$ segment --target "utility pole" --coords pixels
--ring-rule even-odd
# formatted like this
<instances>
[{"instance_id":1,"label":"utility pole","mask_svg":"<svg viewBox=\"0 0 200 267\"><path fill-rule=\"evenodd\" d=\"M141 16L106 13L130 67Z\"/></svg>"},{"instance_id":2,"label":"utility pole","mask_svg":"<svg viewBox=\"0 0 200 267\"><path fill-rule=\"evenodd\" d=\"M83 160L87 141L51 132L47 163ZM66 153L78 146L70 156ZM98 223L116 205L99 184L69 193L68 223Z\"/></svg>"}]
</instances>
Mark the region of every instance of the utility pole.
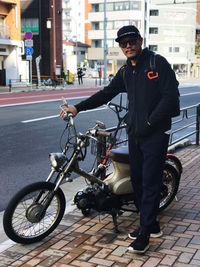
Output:
<instances>
[{"instance_id":1,"label":"utility pole","mask_svg":"<svg viewBox=\"0 0 200 267\"><path fill-rule=\"evenodd\" d=\"M53 0L53 74L55 77L52 78L55 78L56 76L56 31L55 26L56 26L55 19L55 8L56 10L55 4L55 0Z\"/></svg>"},{"instance_id":2,"label":"utility pole","mask_svg":"<svg viewBox=\"0 0 200 267\"><path fill-rule=\"evenodd\" d=\"M107 51L108 53L107 48L107 36L106 31L107 25L106 10L106 0L104 0L104 85L106 84L107 74Z\"/></svg>"}]
</instances>

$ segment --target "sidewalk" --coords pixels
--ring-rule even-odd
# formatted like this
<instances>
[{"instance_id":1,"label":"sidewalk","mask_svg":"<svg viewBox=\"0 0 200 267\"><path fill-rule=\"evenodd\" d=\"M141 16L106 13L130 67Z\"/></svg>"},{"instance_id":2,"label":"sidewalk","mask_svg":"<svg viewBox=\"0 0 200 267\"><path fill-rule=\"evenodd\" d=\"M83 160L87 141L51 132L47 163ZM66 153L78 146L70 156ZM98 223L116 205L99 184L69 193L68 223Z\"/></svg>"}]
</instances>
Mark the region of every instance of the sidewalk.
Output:
<instances>
[{"instance_id":1,"label":"sidewalk","mask_svg":"<svg viewBox=\"0 0 200 267\"><path fill-rule=\"evenodd\" d=\"M36 86L33 86L32 90L30 87L22 88L13 88L11 89L11 93L19 92L21 91L25 92L36 91L57 90L64 89L62 90L73 89L81 89L86 88L84 89L91 88L102 87L104 86L103 81L103 79L102 79L100 84L99 79L90 79L84 78L83 80L83 84L80 84L79 86L77 79L75 80L74 84L65 85L65 86L60 85L56 87L57 88L46 86L42 86L41 88L37 88ZM200 79L194 78L182 78L178 79L180 86L187 85L189 85L200 86ZM8 86L4 87L5 86L0 86L0 93L8 93L10 89L9 88Z\"/></svg>"},{"instance_id":2,"label":"sidewalk","mask_svg":"<svg viewBox=\"0 0 200 267\"><path fill-rule=\"evenodd\" d=\"M112 219L109 215L99 216L83 217L80 211L76 209L65 215L60 224L57 228L50 236L39 243L30 245L22 245L13 243L10 247L2 251L5 242L0 245L0 266L20 266L24 267L35 266L40 267L44 266L67 267L71 266L86 267L102 267L106 266L119 267L138 267L142 266L147 267L165 267L169 266L180 267L200 266L200 174L199 170L200 164L200 147L192 145L176 151L176 155L181 159L183 166L183 172L178 194L177 195L178 201L174 201L168 208L159 215L162 229L165 234L160 238L151 238L150 243L150 249L143 255L137 255L127 251L127 247L130 243L130 239L126 235L138 226L139 216L132 213L126 212L118 219L120 234L114 234Z\"/></svg>"},{"instance_id":3,"label":"sidewalk","mask_svg":"<svg viewBox=\"0 0 200 267\"><path fill-rule=\"evenodd\" d=\"M63 85L59 85L55 87L46 86L42 86L39 88L33 84L32 89L30 87L20 88L11 88L11 92L8 86L0 86L0 93L13 93L23 91L23 92L38 91L54 90L58 90L63 89L63 90L72 89L94 88L103 86L103 80L101 80L101 85L98 79L89 79L85 78L84 80L83 78L83 84L80 84L79 86L77 79L75 80L74 84Z\"/></svg>"}]
</instances>

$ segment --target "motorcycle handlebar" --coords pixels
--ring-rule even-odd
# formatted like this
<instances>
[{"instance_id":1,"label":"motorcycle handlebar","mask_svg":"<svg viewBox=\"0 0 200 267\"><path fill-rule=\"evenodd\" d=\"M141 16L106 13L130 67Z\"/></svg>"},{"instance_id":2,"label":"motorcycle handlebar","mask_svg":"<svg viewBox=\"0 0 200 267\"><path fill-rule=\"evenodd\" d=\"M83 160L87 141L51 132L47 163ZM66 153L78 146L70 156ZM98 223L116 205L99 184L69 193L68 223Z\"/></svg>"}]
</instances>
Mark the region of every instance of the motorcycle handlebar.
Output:
<instances>
[{"instance_id":1,"label":"motorcycle handlebar","mask_svg":"<svg viewBox=\"0 0 200 267\"><path fill-rule=\"evenodd\" d=\"M111 133L109 132L97 131L97 133L96 134L100 136L110 137L111 135Z\"/></svg>"},{"instance_id":2,"label":"motorcycle handlebar","mask_svg":"<svg viewBox=\"0 0 200 267\"><path fill-rule=\"evenodd\" d=\"M93 129L88 130L87 134L94 137L100 136L109 137L112 135L110 132L100 131L96 129L93 128Z\"/></svg>"}]
</instances>

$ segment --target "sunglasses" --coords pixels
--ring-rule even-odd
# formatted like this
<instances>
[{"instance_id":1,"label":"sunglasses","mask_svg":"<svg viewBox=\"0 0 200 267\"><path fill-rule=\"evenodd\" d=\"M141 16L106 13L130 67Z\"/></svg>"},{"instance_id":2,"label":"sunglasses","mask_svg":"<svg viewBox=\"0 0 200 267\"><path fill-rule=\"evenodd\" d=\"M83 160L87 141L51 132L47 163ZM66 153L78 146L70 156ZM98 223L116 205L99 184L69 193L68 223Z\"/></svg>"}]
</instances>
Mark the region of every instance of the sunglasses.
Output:
<instances>
[{"instance_id":1,"label":"sunglasses","mask_svg":"<svg viewBox=\"0 0 200 267\"><path fill-rule=\"evenodd\" d=\"M138 39L134 39L136 38L132 39L127 39L129 40L119 42L119 46L123 48L126 48L128 43L130 44L128 45L132 45L131 46L136 44Z\"/></svg>"}]
</instances>

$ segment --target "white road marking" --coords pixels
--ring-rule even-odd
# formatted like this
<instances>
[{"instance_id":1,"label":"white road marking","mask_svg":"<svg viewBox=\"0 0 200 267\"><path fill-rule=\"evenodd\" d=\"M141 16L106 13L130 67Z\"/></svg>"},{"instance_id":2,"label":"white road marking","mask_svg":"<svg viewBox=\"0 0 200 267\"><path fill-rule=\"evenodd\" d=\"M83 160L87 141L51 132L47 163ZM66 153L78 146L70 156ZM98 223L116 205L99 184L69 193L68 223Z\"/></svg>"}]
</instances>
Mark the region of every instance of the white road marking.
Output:
<instances>
[{"instance_id":1,"label":"white road marking","mask_svg":"<svg viewBox=\"0 0 200 267\"><path fill-rule=\"evenodd\" d=\"M187 96L191 95L200 94L200 92L195 92L191 93L181 94L181 96Z\"/></svg>"},{"instance_id":2,"label":"white road marking","mask_svg":"<svg viewBox=\"0 0 200 267\"><path fill-rule=\"evenodd\" d=\"M20 122L23 123L29 123L39 121L50 119L57 117L59 117L59 115L51 115L53 116L42 117L28 120L22 121ZM97 111L107 109L107 106L105 106L101 108L98 108L90 110L80 112L79 114L82 113L94 112Z\"/></svg>"}]
</instances>

